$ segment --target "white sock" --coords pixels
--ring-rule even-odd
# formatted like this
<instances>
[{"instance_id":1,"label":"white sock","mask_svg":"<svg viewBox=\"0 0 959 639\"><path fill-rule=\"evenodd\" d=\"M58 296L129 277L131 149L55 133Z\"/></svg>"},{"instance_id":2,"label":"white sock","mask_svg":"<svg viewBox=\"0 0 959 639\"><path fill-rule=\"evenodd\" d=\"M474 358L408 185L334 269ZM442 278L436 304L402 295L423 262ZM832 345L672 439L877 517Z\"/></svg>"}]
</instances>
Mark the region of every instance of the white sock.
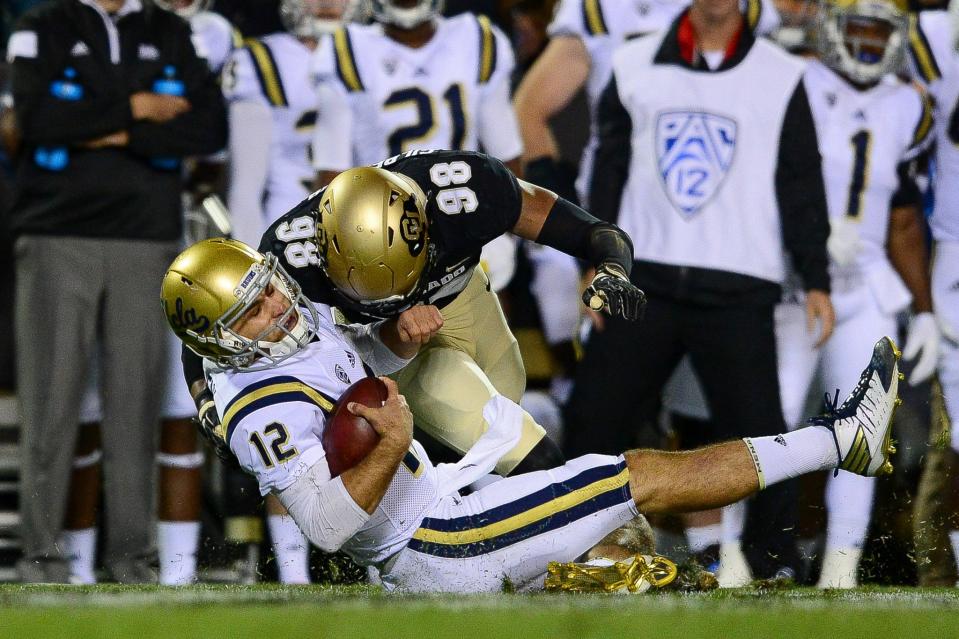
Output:
<instances>
[{"instance_id":1,"label":"white sock","mask_svg":"<svg viewBox=\"0 0 959 639\"><path fill-rule=\"evenodd\" d=\"M688 548L691 553L696 553L706 550L710 545L719 545L722 529L721 524L716 523L704 526L688 527L685 530Z\"/></svg>"},{"instance_id":2,"label":"white sock","mask_svg":"<svg viewBox=\"0 0 959 639\"><path fill-rule=\"evenodd\" d=\"M952 530L948 533L951 544L955 560L959 567L959 530Z\"/></svg>"},{"instance_id":3,"label":"white sock","mask_svg":"<svg viewBox=\"0 0 959 639\"><path fill-rule=\"evenodd\" d=\"M836 477L830 476L827 481L825 500L827 511L826 552L835 549L862 549L866 537L870 520L876 480L871 477L864 477L841 471Z\"/></svg>"},{"instance_id":4,"label":"white sock","mask_svg":"<svg viewBox=\"0 0 959 639\"><path fill-rule=\"evenodd\" d=\"M739 544L743 533L746 515L746 500L741 500L723 508L721 522L722 529L721 540L722 544Z\"/></svg>"},{"instance_id":5,"label":"white sock","mask_svg":"<svg viewBox=\"0 0 959 639\"><path fill-rule=\"evenodd\" d=\"M82 584L93 584L97 583L94 570L96 553L97 527L82 529L64 530L61 535L61 545L64 553L70 564L71 575L76 582Z\"/></svg>"},{"instance_id":6,"label":"white sock","mask_svg":"<svg viewBox=\"0 0 959 639\"><path fill-rule=\"evenodd\" d=\"M308 555L309 547L306 539L290 515L269 515L267 520L277 564L279 579L282 584L310 584L308 561Z\"/></svg>"},{"instance_id":7,"label":"white sock","mask_svg":"<svg viewBox=\"0 0 959 639\"><path fill-rule=\"evenodd\" d=\"M200 525L198 521L183 522L177 521L159 521L157 528L157 538L159 561L159 581L160 585L175 586L186 585L196 581L197 562L196 555L199 541Z\"/></svg>"},{"instance_id":8,"label":"white sock","mask_svg":"<svg viewBox=\"0 0 959 639\"><path fill-rule=\"evenodd\" d=\"M828 428L820 426L808 426L789 433L772 436L744 439L752 455L759 476L760 490L779 482L819 470L835 469L839 461L833 434Z\"/></svg>"}]
</instances>

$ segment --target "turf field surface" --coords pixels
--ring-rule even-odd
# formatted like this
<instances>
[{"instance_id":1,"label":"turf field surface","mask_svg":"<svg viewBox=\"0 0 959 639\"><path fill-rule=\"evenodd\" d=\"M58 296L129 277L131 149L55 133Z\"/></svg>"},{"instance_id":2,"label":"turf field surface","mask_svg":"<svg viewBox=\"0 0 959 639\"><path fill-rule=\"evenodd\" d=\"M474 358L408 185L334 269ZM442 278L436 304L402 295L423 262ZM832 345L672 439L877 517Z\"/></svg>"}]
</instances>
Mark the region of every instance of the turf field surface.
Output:
<instances>
[{"instance_id":1,"label":"turf field surface","mask_svg":"<svg viewBox=\"0 0 959 639\"><path fill-rule=\"evenodd\" d=\"M105 585L92 587L0 585L0 637L39 638L51 637L144 638L220 637L260 639L314 637L378 639L457 639L505 637L593 638L638 637L653 639L677 637L735 637L772 639L800 637L823 639L959 637L959 589L872 588L831 593L801 588L767 591L748 589L689 595L676 594L587 596L580 595L396 596L366 586L308 587L203 585L178 589Z\"/></svg>"}]
</instances>

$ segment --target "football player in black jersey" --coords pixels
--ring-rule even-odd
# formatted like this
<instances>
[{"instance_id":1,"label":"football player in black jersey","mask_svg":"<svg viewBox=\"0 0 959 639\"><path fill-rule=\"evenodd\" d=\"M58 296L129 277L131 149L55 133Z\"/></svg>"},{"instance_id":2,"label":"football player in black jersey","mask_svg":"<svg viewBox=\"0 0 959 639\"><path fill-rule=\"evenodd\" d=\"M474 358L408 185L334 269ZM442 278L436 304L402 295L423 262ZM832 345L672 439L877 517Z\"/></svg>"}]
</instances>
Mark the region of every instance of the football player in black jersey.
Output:
<instances>
[{"instance_id":1,"label":"football player in black jersey","mask_svg":"<svg viewBox=\"0 0 959 639\"><path fill-rule=\"evenodd\" d=\"M411 341L422 341L440 323L442 328L396 378L422 430L462 455L487 428L481 409L496 392L518 402L525 388L525 375L518 348L479 262L481 248L505 231L547 245L589 262L596 272L582 299L592 308L635 321L646 299L628 280L633 257L631 239L616 226L601 221L549 191L519 180L499 161L482 153L453 151L410 151L370 167L347 170L275 222L264 235L259 250L275 254L309 299L341 308L351 321L398 316L401 334ZM560 450L527 414L519 444L502 458L496 470L501 475L550 468L562 462ZM199 368L187 366L187 380L199 380Z\"/></svg>"}]
</instances>

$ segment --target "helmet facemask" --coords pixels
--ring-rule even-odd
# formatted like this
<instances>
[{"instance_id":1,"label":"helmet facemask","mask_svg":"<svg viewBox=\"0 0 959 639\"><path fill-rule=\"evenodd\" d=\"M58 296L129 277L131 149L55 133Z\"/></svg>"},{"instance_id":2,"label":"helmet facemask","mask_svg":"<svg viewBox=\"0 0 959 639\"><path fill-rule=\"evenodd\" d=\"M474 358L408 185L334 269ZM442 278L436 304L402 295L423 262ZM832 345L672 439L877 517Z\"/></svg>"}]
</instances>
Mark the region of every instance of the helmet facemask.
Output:
<instances>
[{"instance_id":1,"label":"helmet facemask","mask_svg":"<svg viewBox=\"0 0 959 639\"><path fill-rule=\"evenodd\" d=\"M261 370L275 367L307 345L315 334L318 318L316 310L312 303L302 295L300 288L281 266L275 256L267 253L263 262L253 264L236 288L237 300L215 323L210 337L194 336L198 341L212 342L232 354L213 359L219 369ZM286 311L256 336L251 338L243 337L231 327L256 303L271 283L291 303ZM283 335L279 342L266 339L278 329Z\"/></svg>"},{"instance_id":2,"label":"helmet facemask","mask_svg":"<svg viewBox=\"0 0 959 639\"><path fill-rule=\"evenodd\" d=\"M432 21L442 13L444 3L442 0L417 0L411 7L398 7L395 0L372 0L371 5L373 18L377 22L391 25L400 29L409 30Z\"/></svg>"},{"instance_id":3,"label":"helmet facemask","mask_svg":"<svg viewBox=\"0 0 959 639\"><path fill-rule=\"evenodd\" d=\"M822 18L819 44L823 62L853 82L863 85L871 85L880 81L883 76L900 71L903 61L908 24L906 16L891 3L878 0L860 0L847 7L830 4L821 12Z\"/></svg>"},{"instance_id":4,"label":"helmet facemask","mask_svg":"<svg viewBox=\"0 0 959 639\"><path fill-rule=\"evenodd\" d=\"M324 35L332 33L340 26L349 4L348 0L281 0L280 7L280 17L285 29L291 34L301 38L319 38Z\"/></svg>"}]
</instances>

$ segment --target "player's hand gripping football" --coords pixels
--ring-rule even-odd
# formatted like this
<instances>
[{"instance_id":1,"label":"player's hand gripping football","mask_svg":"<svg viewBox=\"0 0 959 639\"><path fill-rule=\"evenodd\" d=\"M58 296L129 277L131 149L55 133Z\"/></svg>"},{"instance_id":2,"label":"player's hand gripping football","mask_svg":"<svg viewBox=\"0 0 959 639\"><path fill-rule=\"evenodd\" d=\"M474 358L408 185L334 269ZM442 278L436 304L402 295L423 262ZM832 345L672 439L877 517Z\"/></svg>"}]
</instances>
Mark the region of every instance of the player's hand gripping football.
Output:
<instances>
[{"instance_id":1,"label":"player's hand gripping football","mask_svg":"<svg viewBox=\"0 0 959 639\"><path fill-rule=\"evenodd\" d=\"M347 407L350 413L363 418L367 420L381 438L381 445L385 443L394 451L406 451L412 443L413 435L413 417L404 396L399 394L396 382L387 377L380 377L387 389L387 398L381 407L368 407L356 402L351 402Z\"/></svg>"},{"instance_id":2,"label":"player's hand gripping football","mask_svg":"<svg viewBox=\"0 0 959 639\"><path fill-rule=\"evenodd\" d=\"M603 264L597 270L589 285L583 293L583 302L593 311L605 310L610 316L620 317L629 321L635 321L641 318L646 301L646 297L644 293L630 282L628 277L619 266L612 264Z\"/></svg>"},{"instance_id":3,"label":"player's hand gripping football","mask_svg":"<svg viewBox=\"0 0 959 639\"><path fill-rule=\"evenodd\" d=\"M198 415L193 420L201 434L220 460L228 466L234 467L238 466L238 461L231 451L225 437L225 433L216 409L212 393L205 385L203 389L194 399L198 410Z\"/></svg>"}]
</instances>

